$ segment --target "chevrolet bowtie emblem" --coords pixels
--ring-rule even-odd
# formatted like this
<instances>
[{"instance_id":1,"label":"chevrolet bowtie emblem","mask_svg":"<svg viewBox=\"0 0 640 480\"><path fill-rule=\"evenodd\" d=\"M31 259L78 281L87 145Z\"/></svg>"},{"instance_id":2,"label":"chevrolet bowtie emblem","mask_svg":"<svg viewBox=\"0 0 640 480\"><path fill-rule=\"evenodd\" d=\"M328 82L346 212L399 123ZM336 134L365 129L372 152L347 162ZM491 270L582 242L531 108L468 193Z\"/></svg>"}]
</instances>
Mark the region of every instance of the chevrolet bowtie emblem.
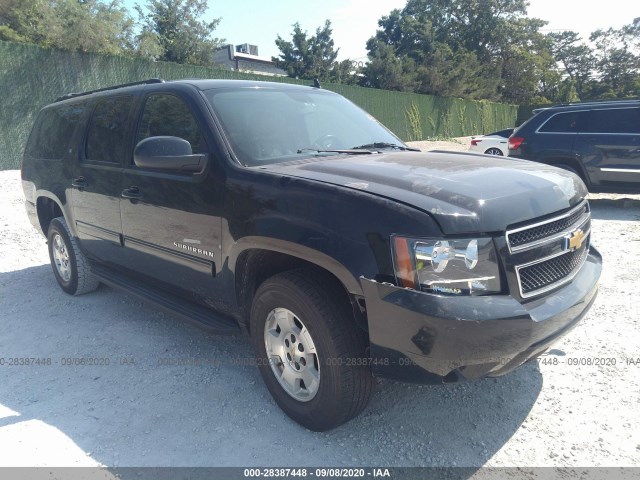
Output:
<instances>
[{"instance_id":1,"label":"chevrolet bowtie emblem","mask_svg":"<svg viewBox=\"0 0 640 480\"><path fill-rule=\"evenodd\" d=\"M577 229L564 237L564 249L572 251L577 249L581 247L584 241L585 237L585 233L581 229Z\"/></svg>"}]
</instances>

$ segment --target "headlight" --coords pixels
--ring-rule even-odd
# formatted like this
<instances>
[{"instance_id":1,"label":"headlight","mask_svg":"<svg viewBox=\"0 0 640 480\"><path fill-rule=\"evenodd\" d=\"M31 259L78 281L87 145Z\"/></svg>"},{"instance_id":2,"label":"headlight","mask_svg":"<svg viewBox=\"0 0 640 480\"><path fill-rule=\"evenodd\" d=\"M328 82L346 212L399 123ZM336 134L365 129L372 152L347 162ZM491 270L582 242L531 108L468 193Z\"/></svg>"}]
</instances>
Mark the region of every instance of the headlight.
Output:
<instances>
[{"instance_id":1,"label":"headlight","mask_svg":"<svg viewBox=\"0 0 640 480\"><path fill-rule=\"evenodd\" d=\"M497 257L491 238L443 239L418 239L394 236L392 240L395 272L399 285L432 293L452 295L480 295L500 293L501 287Z\"/></svg>"}]
</instances>

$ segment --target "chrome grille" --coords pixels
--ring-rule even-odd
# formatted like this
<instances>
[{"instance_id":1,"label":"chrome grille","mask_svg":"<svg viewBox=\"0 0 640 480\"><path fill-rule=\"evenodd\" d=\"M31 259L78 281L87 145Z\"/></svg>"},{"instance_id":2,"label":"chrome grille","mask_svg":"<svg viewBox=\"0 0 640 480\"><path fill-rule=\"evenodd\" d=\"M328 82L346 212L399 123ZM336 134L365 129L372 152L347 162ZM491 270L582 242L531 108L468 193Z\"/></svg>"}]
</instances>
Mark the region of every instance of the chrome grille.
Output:
<instances>
[{"instance_id":1,"label":"chrome grille","mask_svg":"<svg viewBox=\"0 0 640 480\"><path fill-rule=\"evenodd\" d=\"M541 290L546 291L570 280L582 265L587 255L589 247L589 239L588 237L580 248L531 265L517 268L518 275L521 292L523 297L529 296L533 293L542 293Z\"/></svg>"},{"instance_id":2,"label":"chrome grille","mask_svg":"<svg viewBox=\"0 0 640 480\"><path fill-rule=\"evenodd\" d=\"M581 220L583 216L587 215L589 212L588 204L585 202L577 208L568 212L563 216L554 218L531 226L527 226L513 230L507 233L507 240L512 250L521 249L525 246L562 233Z\"/></svg>"},{"instance_id":3,"label":"chrome grille","mask_svg":"<svg viewBox=\"0 0 640 480\"><path fill-rule=\"evenodd\" d=\"M586 200L579 205L564 213L548 219L506 231L506 238L510 253L514 261L520 295L525 298L543 293L570 281L577 273L587 257L590 239L590 209ZM582 243L577 249L571 249L571 242L578 234L583 235ZM531 260L531 253L523 253L532 250L541 252L538 260ZM527 259L525 263L518 265L519 252L523 252L521 257Z\"/></svg>"}]
</instances>

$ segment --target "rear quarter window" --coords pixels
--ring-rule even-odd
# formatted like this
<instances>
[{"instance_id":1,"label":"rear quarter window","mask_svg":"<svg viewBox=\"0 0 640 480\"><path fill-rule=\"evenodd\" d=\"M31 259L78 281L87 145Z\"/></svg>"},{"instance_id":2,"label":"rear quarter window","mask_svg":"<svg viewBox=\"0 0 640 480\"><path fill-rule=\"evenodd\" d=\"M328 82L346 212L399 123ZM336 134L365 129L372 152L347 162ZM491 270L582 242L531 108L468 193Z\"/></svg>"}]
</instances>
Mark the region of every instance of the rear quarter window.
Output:
<instances>
[{"instance_id":1,"label":"rear quarter window","mask_svg":"<svg viewBox=\"0 0 640 480\"><path fill-rule=\"evenodd\" d=\"M87 109L87 104L83 102L47 108L41 111L36 120L25 149L25 156L44 159L62 159L73 150L71 143L77 126Z\"/></svg>"}]
</instances>

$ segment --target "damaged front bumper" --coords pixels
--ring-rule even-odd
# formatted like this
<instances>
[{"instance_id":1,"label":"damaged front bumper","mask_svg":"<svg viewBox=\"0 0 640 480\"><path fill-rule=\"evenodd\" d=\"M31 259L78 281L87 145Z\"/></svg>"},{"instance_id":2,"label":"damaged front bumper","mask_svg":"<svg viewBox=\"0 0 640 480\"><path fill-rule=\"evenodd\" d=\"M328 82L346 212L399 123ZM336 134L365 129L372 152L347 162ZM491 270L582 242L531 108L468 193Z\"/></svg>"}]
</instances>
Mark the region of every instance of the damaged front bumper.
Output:
<instances>
[{"instance_id":1,"label":"damaged front bumper","mask_svg":"<svg viewBox=\"0 0 640 480\"><path fill-rule=\"evenodd\" d=\"M530 359L537 357L559 338L573 328L586 313L596 298L598 281L602 266L601 255L593 247L577 276L568 284L549 294L523 303L510 295L474 296L446 296L430 294L361 278L366 303L370 341L370 355L374 375L405 381L423 383L438 383L504 375Z\"/></svg>"}]
</instances>

